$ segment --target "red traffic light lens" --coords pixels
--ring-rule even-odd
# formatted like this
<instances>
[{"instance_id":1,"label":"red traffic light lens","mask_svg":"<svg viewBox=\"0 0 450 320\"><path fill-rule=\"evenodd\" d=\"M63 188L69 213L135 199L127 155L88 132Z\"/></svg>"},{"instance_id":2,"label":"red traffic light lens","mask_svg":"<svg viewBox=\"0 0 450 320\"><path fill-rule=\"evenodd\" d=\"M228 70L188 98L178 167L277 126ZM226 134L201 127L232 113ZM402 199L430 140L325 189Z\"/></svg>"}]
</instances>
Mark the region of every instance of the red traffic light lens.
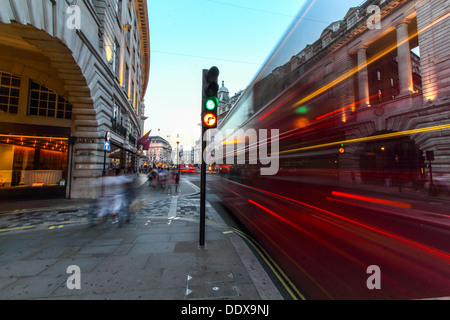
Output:
<instances>
[{"instance_id":1,"label":"red traffic light lens","mask_svg":"<svg viewBox=\"0 0 450 320\"><path fill-rule=\"evenodd\" d=\"M217 82L211 82L205 89L205 93L206 97L211 97L216 96L219 89L219 86Z\"/></svg>"},{"instance_id":2,"label":"red traffic light lens","mask_svg":"<svg viewBox=\"0 0 450 320\"><path fill-rule=\"evenodd\" d=\"M203 123L208 127L212 127L216 125L217 121L217 116L212 113L206 113L203 117Z\"/></svg>"}]
</instances>

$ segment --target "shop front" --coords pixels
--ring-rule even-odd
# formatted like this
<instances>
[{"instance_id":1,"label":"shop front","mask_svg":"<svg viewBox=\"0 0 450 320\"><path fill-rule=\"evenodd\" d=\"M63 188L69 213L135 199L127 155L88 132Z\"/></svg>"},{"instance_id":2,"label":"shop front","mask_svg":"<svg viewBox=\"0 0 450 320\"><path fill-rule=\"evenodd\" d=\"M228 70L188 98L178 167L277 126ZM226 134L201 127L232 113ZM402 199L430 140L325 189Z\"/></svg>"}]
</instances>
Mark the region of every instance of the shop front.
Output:
<instances>
[{"instance_id":1,"label":"shop front","mask_svg":"<svg viewBox=\"0 0 450 320\"><path fill-rule=\"evenodd\" d=\"M7 200L56 197L65 198L68 177L68 158L70 147L70 128L0 123L0 200Z\"/></svg>"},{"instance_id":2,"label":"shop front","mask_svg":"<svg viewBox=\"0 0 450 320\"><path fill-rule=\"evenodd\" d=\"M112 170L121 169L121 173L129 173L137 171L136 162L136 154L132 151L123 146L116 142L112 141L111 144L111 149L108 156L109 160L109 169Z\"/></svg>"}]
</instances>

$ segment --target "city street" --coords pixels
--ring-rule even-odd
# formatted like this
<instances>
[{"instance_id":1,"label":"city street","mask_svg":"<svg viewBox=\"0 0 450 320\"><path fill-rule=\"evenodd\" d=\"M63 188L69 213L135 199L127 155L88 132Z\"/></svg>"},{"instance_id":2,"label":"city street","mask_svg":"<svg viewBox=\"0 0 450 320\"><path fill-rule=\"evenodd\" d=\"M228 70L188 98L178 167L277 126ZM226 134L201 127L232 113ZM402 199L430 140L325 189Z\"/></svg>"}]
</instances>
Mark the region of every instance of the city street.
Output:
<instances>
[{"instance_id":1,"label":"city street","mask_svg":"<svg viewBox=\"0 0 450 320\"><path fill-rule=\"evenodd\" d=\"M205 316L252 313L269 317L269 305L196 309L193 300L450 300L450 0L363 0L241 1L57 0L0 0L0 299L122 299L177 300L193 302L176 315Z\"/></svg>"},{"instance_id":2,"label":"city street","mask_svg":"<svg viewBox=\"0 0 450 320\"><path fill-rule=\"evenodd\" d=\"M361 186L358 191L348 189L343 185L331 187L309 179L308 185L299 183L300 179L277 177L266 178L268 184L259 183L258 188L211 176L210 189L221 194L226 203L254 237L259 241L302 291L312 299L422 299L449 298L450 276L448 266L450 262L450 249L448 240L450 236L450 216L445 212L449 201L443 199L431 201L413 190L408 189L399 194L398 190L374 186ZM368 285L373 267L379 270L380 287L376 290ZM284 190L282 195L276 190ZM267 191L269 187L276 192ZM400 204L408 208L401 209Z\"/></svg>"},{"instance_id":3,"label":"city street","mask_svg":"<svg viewBox=\"0 0 450 320\"><path fill-rule=\"evenodd\" d=\"M167 190L152 189L143 178L144 183L139 190L139 197L145 201L143 207L131 221L120 228L109 220L105 228L100 231L96 226L90 227L86 216L90 205L52 210L50 206L42 210L14 211L1 216L3 225L7 219L13 223L19 223L19 219L10 218L21 215L20 226L4 228L0 234L0 299L148 299L152 300L195 299L283 299L255 257L241 239L228 228L208 203L207 210L206 249L198 249L198 215L199 199L192 195L198 191L185 179L180 180L180 194L168 194ZM70 289L69 276L74 275L73 266L79 270L81 289ZM30 218L27 226L26 215Z\"/></svg>"}]
</instances>

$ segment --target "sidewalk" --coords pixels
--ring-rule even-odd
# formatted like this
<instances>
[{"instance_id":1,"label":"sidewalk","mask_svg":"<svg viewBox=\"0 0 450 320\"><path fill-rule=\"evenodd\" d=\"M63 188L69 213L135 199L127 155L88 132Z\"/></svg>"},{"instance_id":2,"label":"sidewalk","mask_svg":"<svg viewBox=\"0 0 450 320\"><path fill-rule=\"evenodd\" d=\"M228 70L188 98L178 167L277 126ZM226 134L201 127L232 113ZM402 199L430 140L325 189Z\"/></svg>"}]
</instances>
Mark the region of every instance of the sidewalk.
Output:
<instances>
[{"instance_id":1,"label":"sidewalk","mask_svg":"<svg viewBox=\"0 0 450 320\"><path fill-rule=\"evenodd\" d=\"M15 211L13 204L8 207L2 207L0 217L0 293L0 299L122 299L173 300L223 299L240 300L281 300L282 297L254 255L240 237L224 224L220 217L210 205L206 203L206 248L198 248L199 229L198 216L199 198L190 196L197 191L190 182L182 178L179 195L170 195L166 191L153 189L144 182L139 191L139 196L145 200L142 208L131 222L119 228L109 220L105 229L99 230L95 227L88 227L87 214L91 202L66 200L42 202L35 202L36 208L30 203L16 207L22 211ZM69 266L80 267L79 279L71 270ZM70 289L70 283L76 284L78 278L81 289Z\"/></svg>"}]
</instances>

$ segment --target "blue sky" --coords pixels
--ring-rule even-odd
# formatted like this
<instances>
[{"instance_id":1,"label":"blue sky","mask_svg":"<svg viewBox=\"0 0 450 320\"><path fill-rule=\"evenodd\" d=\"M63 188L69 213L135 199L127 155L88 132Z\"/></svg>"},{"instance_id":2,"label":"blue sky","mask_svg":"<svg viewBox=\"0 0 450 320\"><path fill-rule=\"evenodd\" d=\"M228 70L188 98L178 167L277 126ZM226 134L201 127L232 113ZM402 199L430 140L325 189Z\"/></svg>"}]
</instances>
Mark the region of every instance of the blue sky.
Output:
<instances>
[{"instance_id":1,"label":"blue sky","mask_svg":"<svg viewBox=\"0 0 450 320\"><path fill-rule=\"evenodd\" d=\"M152 134L160 135L173 142L176 135L180 134L181 144L193 144L199 137L199 131L201 95L201 70L215 65L220 69L219 84L223 81L232 95L247 86L282 36L303 4L303 0L262 1L255 0L148 0L151 54L150 77L145 98L146 106L146 114L149 118L145 123L145 130L152 130Z\"/></svg>"},{"instance_id":2,"label":"blue sky","mask_svg":"<svg viewBox=\"0 0 450 320\"><path fill-rule=\"evenodd\" d=\"M245 89L270 54L307 1L301 0L148 0L151 57L149 82L145 98L146 113L145 131L152 130L152 135L159 135L165 138L175 146L176 137L179 133L182 145L193 145L200 136L201 84L201 71L215 65L220 69L219 86L224 81L232 96L241 89ZM304 43L311 43L318 39L322 31L332 22L342 19L350 7L360 5L363 0L313 0L314 5L308 14L299 42L304 48Z\"/></svg>"}]
</instances>

